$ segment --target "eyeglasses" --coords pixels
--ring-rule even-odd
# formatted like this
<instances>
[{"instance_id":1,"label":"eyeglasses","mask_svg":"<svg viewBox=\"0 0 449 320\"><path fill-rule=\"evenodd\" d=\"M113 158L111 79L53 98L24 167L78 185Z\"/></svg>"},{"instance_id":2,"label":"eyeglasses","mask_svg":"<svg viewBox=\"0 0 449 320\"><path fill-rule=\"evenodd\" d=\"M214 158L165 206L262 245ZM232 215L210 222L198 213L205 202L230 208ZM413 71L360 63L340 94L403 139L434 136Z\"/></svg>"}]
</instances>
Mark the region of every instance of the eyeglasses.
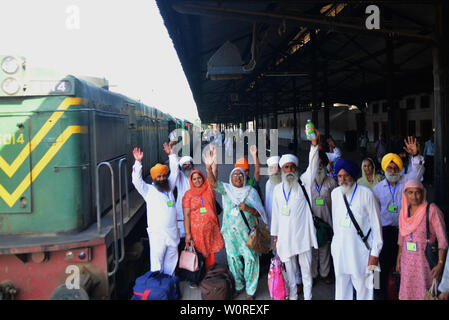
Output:
<instances>
[{"instance_id":1,"label":"eyeglasses","mask_svg":"<svg viewBox=\"0 0 449 320\"><path fill-rule=\"evenodd\" d=\"M243 174L241 173L236 173L231 176L233 177L243 177Z\"/></svg>"}]
</instances>

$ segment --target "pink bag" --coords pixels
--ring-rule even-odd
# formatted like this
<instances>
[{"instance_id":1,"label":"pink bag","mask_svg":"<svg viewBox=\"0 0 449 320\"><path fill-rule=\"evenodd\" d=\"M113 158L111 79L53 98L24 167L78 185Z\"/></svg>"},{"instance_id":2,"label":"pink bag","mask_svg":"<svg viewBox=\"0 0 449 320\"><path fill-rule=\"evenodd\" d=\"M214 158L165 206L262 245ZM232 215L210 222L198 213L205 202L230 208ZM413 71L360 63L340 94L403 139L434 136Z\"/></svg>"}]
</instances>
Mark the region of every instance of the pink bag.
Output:
<instances>
[{"instance_id":1,"label":"pink bag","mask_svg":"<svg viewBox=\"0 0 449 320\"><path fill-rule=\"evenodd\" d=\"M193 240L190 245L188 244L187 243L184 249L181 253L179 260L179 268L185 269L192 272L195 272L199 270L198 259L198 257L194 248L194 247Z\"/></svg>"},{"instance_id":2,"label":"pink bag","mask_svg":"<svg viewBox=\"0 0 449 320\"><path fill-rule=\"evenodd\" d=\"M274 300L285 300L288 295L288 287L287 283L284 278L282 271L285 271L285 268L277 255L273 259L272 257L268 276L268 286L270 297Z\"/></svg>"}]
</instances>

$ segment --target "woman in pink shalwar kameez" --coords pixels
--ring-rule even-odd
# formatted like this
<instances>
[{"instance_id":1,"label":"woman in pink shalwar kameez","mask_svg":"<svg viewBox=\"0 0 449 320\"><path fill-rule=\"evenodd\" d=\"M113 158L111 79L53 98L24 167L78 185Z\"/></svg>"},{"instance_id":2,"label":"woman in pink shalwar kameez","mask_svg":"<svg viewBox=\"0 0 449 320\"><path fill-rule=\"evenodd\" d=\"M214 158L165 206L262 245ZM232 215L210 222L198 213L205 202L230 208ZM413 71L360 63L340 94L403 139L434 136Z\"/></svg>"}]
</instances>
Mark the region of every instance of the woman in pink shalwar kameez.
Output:
<instances>
[{"instance_id":1,"label":"woman in pink shalwar kameez","mask_svg":"<svg viewBox=\"0 0 449 320\"><path fill-rule=\"evenodd\" d=\"M430 243L434 242L436 237L438 241L439 255L439 263L431 271L425 255L426 239L426 209L427 205L426 196L426 190L420 182L415 180L410 180L404 187L402 199L402 207L399 216L399 230L398 243L399 247L396 270L400 271L401 277L399 296L399 300L423 300L427 289L432 285L433 278L440 280L444 266L448 243L446 235L446 229L443 214L435 204L431 204L429 208L429 217Z\"/></svg>"}]
</instances>

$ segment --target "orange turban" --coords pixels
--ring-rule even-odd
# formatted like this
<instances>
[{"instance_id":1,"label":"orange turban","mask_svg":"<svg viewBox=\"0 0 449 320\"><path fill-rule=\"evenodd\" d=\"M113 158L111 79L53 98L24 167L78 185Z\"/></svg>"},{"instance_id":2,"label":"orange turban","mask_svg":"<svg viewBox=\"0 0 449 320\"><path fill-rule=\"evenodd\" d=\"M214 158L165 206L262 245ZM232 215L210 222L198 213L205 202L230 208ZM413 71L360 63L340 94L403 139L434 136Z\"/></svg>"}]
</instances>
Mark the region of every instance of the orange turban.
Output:
<instances>
[{"instance_id":1,"label":"orange turban","mask_svg":"<svg viewBox=\"0 0 449 320\"><path fill-rule=\"evenodd\" d=\"M241 158L236 161L235 168L240 168L244 170L249 170L249 164L247 159L245 158Z\"/></svg>"},{"instance_id":2,"label":"orange turban","mask_svg":"<svg viewBox=\"0 0 449 320\"><path fill-rule=\"evenodd\" d=\"M169 170L167 166L158 163L153 167L152 167L150 171L152 179L155 180L157 176L161 175L162 174L168 174Z\"/></svg>"}]
</instances>

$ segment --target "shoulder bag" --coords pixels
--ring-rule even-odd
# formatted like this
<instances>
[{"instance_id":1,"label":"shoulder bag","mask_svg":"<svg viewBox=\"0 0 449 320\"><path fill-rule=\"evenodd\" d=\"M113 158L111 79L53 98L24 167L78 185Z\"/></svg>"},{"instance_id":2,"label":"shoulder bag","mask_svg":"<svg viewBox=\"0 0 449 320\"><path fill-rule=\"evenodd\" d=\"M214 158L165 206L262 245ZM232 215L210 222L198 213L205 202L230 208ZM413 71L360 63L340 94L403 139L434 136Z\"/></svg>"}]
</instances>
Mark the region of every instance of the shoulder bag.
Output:
<instances>
[{"instance_id":1,"label":"shoulder bag","mask_svg":"<svg viewBox=\"0 0 449 320\"><path fill-rule=\"evenodd\" d=\"M314 215L313 212L310 200L304 186L303 185L301 180L299 180L299 183L305 196L311 212L313 217L314 225L316 230L316 234L318 246L320 248L327 244L328 242L332 240L333 234L333 230L331 226L326 222L320 218Z\"/></svg>"},{"instance_id":2,"label":"shoulder bag","mask_svg":"<svg viewBox=\"0 0 449 320\"><path fill-rule=\"evenodd\" d=\"M430 203L428 203L426 209L426 240L425 255L427 260L429 264L430 269L432 270L438 263L439 256L438 255L438 243L436 239L433 243L429 242L430 235L429 222L429 211Z\"/></svg>"},{"instance_id":3,"label":"shoulder bag","mask_svg":"<svg viewBox=\"0 0 449 320\"><path fill-rule=\"evenodd\" d=\"M240 211L241 215L245 223L249 230L249 235L246 244L247 247L259 253L264 254L268 253L270 250L271 241L271 237L270 233L267 229L259 227L258 223L258 219L256 216L255 220L256 224L254 229L251 229L245 215L241 209Z\"/></svg>"}]
</instances>

